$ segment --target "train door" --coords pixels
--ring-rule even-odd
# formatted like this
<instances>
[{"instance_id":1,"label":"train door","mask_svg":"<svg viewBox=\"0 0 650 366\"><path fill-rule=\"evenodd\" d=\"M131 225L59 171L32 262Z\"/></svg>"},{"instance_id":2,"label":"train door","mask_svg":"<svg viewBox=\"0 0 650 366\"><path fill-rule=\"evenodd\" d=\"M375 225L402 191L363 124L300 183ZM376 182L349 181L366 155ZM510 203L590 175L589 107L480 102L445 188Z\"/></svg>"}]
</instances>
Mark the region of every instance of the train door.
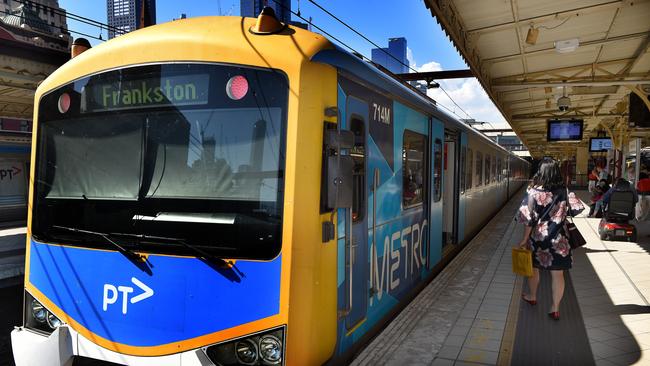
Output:
<instances>
[{"instance_id":1,"label":"train door","mask_svg":"<svg viewBox=\"0 0 650 366\"><path fill-rule=\"evenodd\" d=\"M506 181L506 201L507 203L509 199L510 201L510 155L508 155L507 157L506 155L505 165L507 165L503 168L507 171L504 177Z\"/></svg>"},{"instance_id":2,"label":"train door","mask_svg":"<svg viewBox=\"0 0 650 366\"><path fill-rule=\"evenodd\" d=\"M347 309L349 309L346 319L346 329L351 329L365 319L368 299L368 218L368 200L369 192L367 188L369 176L366 159L367 153L368 118L368 104L357 98L348 95L346 102L346 123L349 129L353 132L355 137L354 144L351 154L354 160L353 187L353 205L350 219L352 223L351 232L351 238L347 241L346 252L346 288L350 290L346 294Z\"/></svg>"},{"instance_id":3,"label":"train door","mask_svg":"<svg viewBox=\"0 0 650 366\"><path fill-rule=\"evenodd\" d=\"M457 242L461 243L464 239L466 210L466 189L467 181L466 183L467 149L467 136L466 132L460 132L459 153L459 166L458 173L460 185L459 186L460 191L458 205L458 212L457 219L458 217L457 230Z\"/></svg>"},{"instance_id":4,"label":"train door","mask_svg":"<svg viewBox=\"0 0 650 366\"><path fill-rule=\"evenodd\" d=\"M457 243L457 228L458 196L459 198L458 184L458 135L454 132L447 131L445 134L444 153L443 208L443 245L452 245Z\"/></svg>"},{"instance_id":5,"label":"train door","mask_svg":"<svg viewBox=\"0 0 650 366\"><path fill-rule=\"evenodd\" d=\"M435 119L431 119L430 126L430 160L430 199L430 224L428 260L429 268L433 268L441 259L443 238L442 234L443 226L443 200L442 196L443 186L443 154L444 132L444 125L439 121Z\"/></svg>"}]
</instances>

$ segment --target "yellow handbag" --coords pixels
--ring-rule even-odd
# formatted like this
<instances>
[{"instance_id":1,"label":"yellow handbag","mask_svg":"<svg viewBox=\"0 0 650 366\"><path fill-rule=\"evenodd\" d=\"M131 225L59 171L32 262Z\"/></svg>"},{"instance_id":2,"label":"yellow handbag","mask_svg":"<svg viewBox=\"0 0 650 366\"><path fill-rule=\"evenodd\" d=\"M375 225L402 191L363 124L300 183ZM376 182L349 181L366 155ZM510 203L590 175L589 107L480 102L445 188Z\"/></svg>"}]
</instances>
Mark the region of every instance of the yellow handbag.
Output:
<instances>
[{"instance_id":1,"label":"yellow handbag","mask_svg":"<svg viewBox=\"0 0 650 366\"><path fill-rule=\"evenodd\" d=\"M518 248L512 248L512 269L513 273L524 276L529 277L533 276L532 257L532 251L528 249Z\"/></svg>"}]
</instances>

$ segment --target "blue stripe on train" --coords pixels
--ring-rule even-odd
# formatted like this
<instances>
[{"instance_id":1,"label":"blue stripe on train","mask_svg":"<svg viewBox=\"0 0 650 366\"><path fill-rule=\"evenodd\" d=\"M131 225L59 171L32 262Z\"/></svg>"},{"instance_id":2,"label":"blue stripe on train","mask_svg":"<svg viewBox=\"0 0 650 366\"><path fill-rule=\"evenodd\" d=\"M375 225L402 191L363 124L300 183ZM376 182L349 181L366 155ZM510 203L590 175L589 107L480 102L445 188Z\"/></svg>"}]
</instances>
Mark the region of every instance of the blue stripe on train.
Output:
<instances>
[{"instance_id":1,"label":"blue stripe on train","mask_svg":"<svg viewBox=\"0 0 650 366\"><path fill-rule=\"evenodd\" d=\"M215 267L195 258L150 255L148 261L151 265L151 274L147 274L118 252L93 250L44 244L31 240L29 282L69 316L93 333L111 341L132 346L155 346L184 340L208 334L267 317L279 313L281 256L267 262L236 261L235 270ZM134 303L130 302L146 292L136 281L150 288L153 294ZM124 301L125 291L128 299Z\"/></svg>"}]
</instances>

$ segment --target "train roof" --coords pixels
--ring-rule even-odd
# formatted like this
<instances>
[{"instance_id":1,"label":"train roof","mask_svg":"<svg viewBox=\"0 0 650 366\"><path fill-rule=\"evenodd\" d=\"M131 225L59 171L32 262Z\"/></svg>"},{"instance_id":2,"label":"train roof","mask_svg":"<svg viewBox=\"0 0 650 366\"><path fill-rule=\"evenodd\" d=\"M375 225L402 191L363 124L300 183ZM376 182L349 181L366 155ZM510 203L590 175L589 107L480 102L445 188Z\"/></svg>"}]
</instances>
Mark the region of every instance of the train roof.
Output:
<instances>
[{"instance_id":1,"label":"train roof","mask_svg":"<svg viewBox=\"0 0 650 366\"><path fill-rule=\"evenodd\" d=\"M92 48L66 63L45 79L36 92L36 99L46 92L70 82L99 72L125 66L161 62L213 62L217 59L225 63L248 65L278 69L288 73L298 73L303 63L311 61L327 64L363 80L408 103L427 114L437 117L453 127L484 138L487 142L505 150L485 136L438 108L432 99L411 89L400 81L335 45L322 35L297 27L289 26L281 33L270 35L253 34L249 31L257 19L232 16L210 16L184 19L155 25L122 35Z\"/></svg>"},{"instance_id":2,"label":"train roof","mask_svg":"<svg viewBox=\"0 0 650 366\"><path fill-rule=\"evenodd\" d=\"M434 100L412 89L405 85L399 80L387 74L370 63L363 60L357 56L348 52L337 46L333 48L322 50L313 56L312 61L328 64L337 68L345 74L349 75L356 79L366 83L369 83L389 94L397 97L416 108L445 122L449 126L466 132L484 140L485 142L494 146L522 160L521 158L496 143L480 132L460 121L448 113L440 109Z\"/></svg>"},{"instance_id":3,"label":"train roof","mask_svg":"<svg viewBox=\"0 0 650 366\"><path fill-rule=\"evenodd\" d=\"M125 66L159 62L214 62L218 60L224 63L246 65L283 70L287 74L298 74L303 63L307 62L320 51L335 47L326 37L300 28L289 26L281 33L270 35L260 35L250 32L250 28L255 24L256 18L228 16L209 16L183 19L151 26L122 35L92 48L61 66L43 82L37 90L37 98L45 92L77 79L103 71Z\"/></svg>"}]
</instances>

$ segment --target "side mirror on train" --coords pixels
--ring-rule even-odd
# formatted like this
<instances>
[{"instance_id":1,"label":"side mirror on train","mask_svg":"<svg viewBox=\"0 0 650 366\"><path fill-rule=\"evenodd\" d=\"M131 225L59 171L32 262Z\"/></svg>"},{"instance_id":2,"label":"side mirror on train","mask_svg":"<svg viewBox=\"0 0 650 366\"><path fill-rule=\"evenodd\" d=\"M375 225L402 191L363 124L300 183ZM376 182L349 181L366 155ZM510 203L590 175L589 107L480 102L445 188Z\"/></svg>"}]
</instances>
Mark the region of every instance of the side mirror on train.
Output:
<instances>
[{"instance_id":1,"label":"side mirror on train","mask_svg":"<svg viewBox=\"0 0 650 366\"><path fill-rule=\"evenodd\" d=\"M348 208L352 206L352 184L354 165L353 159L349 154L342 151L351 149L354 145L354 136L353 132L345 130L339 130L325 127L324 143L323 178L321 200L321 212L325 212L332 211L338 208Z\"/></svg>"},{"instance_id":2,"label":"side mirror on train","mask_svg":"<svg viewBox=\"0 0 650 366\"><path fill-rule=\"evenodd\" d=\"M327 203L332 209L343 208L350 208L352 205L352 182L353 178L354 162L352 157L348 155L341 155L339 156L332 156L328 158L328 178L330 178L328 182L328 192Z\"/></svg>"}]
</instances>

